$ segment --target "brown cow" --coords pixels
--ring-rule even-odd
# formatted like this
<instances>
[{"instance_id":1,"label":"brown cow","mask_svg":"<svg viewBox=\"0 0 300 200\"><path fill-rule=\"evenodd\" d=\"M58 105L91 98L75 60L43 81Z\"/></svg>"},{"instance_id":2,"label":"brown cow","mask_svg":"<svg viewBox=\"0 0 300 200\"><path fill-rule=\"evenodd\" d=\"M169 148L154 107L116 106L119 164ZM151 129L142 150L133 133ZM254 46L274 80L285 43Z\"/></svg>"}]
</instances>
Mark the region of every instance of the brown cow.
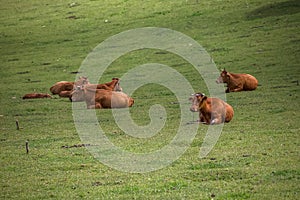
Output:
<instances>
[{"instance_id":1,"label":"brown cow","mask_svg":"<svg viewBox=\"0 0 300 200\"><path fill-rule=\"evenodd\" d=\"M234 112L233 108L228 104L222 100L218 98L209 98L203 94L201 93L197 93L192 95L189 100L193 103L190 109L193 112L199 112L199 120L204 123L213 125L214 124L218 124L231 121L232 117L233 119Z\"/></svg>"},{"instance_id":2,"label":"brown cow","mask_svg":"<svg viewBox=\"0 0 300 200\"><path fill-rule=\"evenodd\" d=\"M66 96L66 93L60 94L62 91L72 91L74 87L74 84L85 84L89 83L88 79L85 77L80 77L79 80L78 80L75 82L61 81L54 84L50 89L51 93L55 95L56 94L57 94L62 97L68 97L70 96Z\"/></svg>"},{"instance_id":3,"label":"brown cow","mask_svg":"<svg viewBox=\"0 0 300 200\"><path fill-rule=\"evenodd\" d=\"M123 108L130 107L134 104L134 100L126 94L122 92L100 89L96 89L95 85L87 85L83 86L77 86L75 90L73 91L72 95L71 100L76 102L79 99L84 99L86 103L88 109L92 109L113 108Z\"/></svg>"},{"instance_id":4,"label":"brown cow","mask_svg":"<svg viewBox=\"0 0 300 200\"><path fill-rule=\"evenodd\" d=\"M249 74L236 74L227 72L224 68L219 77L216 81L218 84L221 83L227 83L227 88L225 92L227 93L231 92L246 91L254 90L257 88L258 84L258 80L253 76Z\"/></svg>"},{"instance_id":5,"label":"brown cow","mask_svg":"<svg viewBox=\"0 0 300 200\"><path fill-rule=\"evenodd\" d=\"M28 93L30 94L26 94L21 98L26 99L41 98L52 98L51 95L43 93Z\"/></svg>"},{"instance_id":6,"label":"brown cow","mask_svg":"<svg viewBox=\"0 0 300 200\"><path fill-rule=\"evenodd\" d=\"M112 81L107 83L101 84L85 84L75 83L74 91L75 90L79 89L77 88L83 86L87 86L88 88L103 89L113 91L118 91L118 92L122 91L122 89L120 85L120 79L118 78L112 78ZM77 102L85 101L84 100L84 96L82 95L77 95L77 97L76 98L72 98L72 94L70 94L69 97L70 101Z\"/></svg>"},{"instance_id":7,"label":"brown cow","mask_svg":"<svg viewBox=\"0 0 300 200\"><path fill-rule=\"evenodd\" d=\"M120 86L120 79L118 78L112 78L112 81L107 83L101 84L97 84L97 88L95 89L102 89L114 91L122 91L122 88Z\"/></svg>"}]
</instances>

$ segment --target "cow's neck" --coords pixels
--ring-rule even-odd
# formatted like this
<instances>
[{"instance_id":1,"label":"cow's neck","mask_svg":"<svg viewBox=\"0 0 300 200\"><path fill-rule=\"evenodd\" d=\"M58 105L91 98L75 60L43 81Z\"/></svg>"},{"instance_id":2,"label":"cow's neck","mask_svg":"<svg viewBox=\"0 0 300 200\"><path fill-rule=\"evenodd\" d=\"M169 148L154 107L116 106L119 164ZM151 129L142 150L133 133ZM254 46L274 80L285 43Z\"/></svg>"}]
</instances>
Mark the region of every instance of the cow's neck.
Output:
<instances>
[{"instance_id":1,"label":"cow's neck","mask_svg":"<svg viewBox=\"0 0 300 200\"><path fill-rule=\"evenodd\" d=\"M113 80L110 82L105 84L109 87L114 88L117 82L117 80Z\"/></svg>"}]
</instances>

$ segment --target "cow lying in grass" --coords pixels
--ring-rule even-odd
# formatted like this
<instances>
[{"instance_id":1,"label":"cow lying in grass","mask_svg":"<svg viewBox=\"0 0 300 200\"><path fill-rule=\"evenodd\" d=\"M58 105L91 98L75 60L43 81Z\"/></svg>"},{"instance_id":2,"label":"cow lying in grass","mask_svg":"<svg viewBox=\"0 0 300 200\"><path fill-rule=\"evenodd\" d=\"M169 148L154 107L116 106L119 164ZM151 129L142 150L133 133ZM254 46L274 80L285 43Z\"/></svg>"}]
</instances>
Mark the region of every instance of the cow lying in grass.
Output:
<instances>
[{"instance_id":1,"label":"cow lying in grass","mask_svg":"<svg viewBox=\"0 0 300 200\"><path fill-rule=\"evenodd\" d=\"M96 84L96 89L102 89L114 91L122 91L122 88L120 86L120 79L118 78L112 78L112 81L107 83L101 84Z\"/></svg>"},{"instance_id":2,"label":"cow lying in grass","mask_svg":"<svg viewBox=\"0 0 300 200\"><path fill-rule=\"evenodd\" d=\"M28 93L30 94L26 94L21 98L26 99L42 98L51 98L51 95L43 93Z\"/></svg>"},{"instance_id":3,"label":"cow lying in grass","mask_svg":"<svg viewBox=\"0 0 300 200\"><path fill-rule=\"evenodd\" d=\"M189 100L192 102L192 107L191 105L190 110L193 112L199 112L199 121L205 124L209 124L213 125L214 124L218 124L231 121L233 117L234 113L233 108L228 104L222 100L217 98L210 98L201 93L197 93L192 95Z\"/></svg>"},{"instance_id":4,"label":"cow lying in grass","mask_svg":"<svg viewBox=\"0 0 300 200\"><path fill-rule=\"evenodd\" d=\"M90 84L87 78L85 77L80 77L76 82L72 82L62 81L55 83L50 89L50 90L52 93L53 94L57 94L61 97L71 98L71 95L73 91L74 87L80 86L83 85ZM101 89L118 91L122 91L122 89L119 82L120 82L119 78L113 78L111 82L100 84L93 84L96 85L97 89Z\"/></svg>"},{"instance_id":5,"label":"cow lying in grass","mask_svg":"<svg viewBox=\"0 0 300 200\"><path fill-rule=\"evenodd\" d=\"M69 98L71 94L74 87L74 84L80 84L80 85L89 83L88 79L85 77L81 77L75 82L61 81L56 83L51 87L50 88L51 93L54 95L58 94L61 97L67 97Z\"/></svg>"},{"instance_id":6,"label":"cow lying in grass","mask_svg":"<svg viewBox=\"0 0 300 200\"><path fill-rule=\"evenodd\" d=\"M225 92L227 93L231 92L246 91L254 90L257 88L258 84L258 83L257 79L253 76L249 74L236 74L227 72L224 68L219 77L216 81L218 84L221 83L227 83L227 88Z\"/></svg>"},{"instance_id":7,"label":"cow lying in grass","mask_svg":"<svg viewBox=\"0 0 300 200\"><path fill-rule=\"evenodd\" d=\"M119 78L112 78L112 81L107 83L101 84L83 84L79 82L74 84L74 90L76 90L82 86L88 86L88 88L102 89L106 90L113 91L121 92L122 90L121 85L120 87L120 82ZM85 100L84 99L83 95L79 96L77 94L76 98L72 98L72 94L71 93L69 96L70 101L76 102L80 102ZM70 92L72 93L74 91Z\"/></svg>"},{"instance_id":8,"label":"cow lying in grass","mask_svg":"<svg viewBox=\"0 0 300 200\"><path fill-rule=\"evenodd\" d=\"M122 92L112 91L110 90L98 89L97 90L95 85L85 85L81 86L78 86L73 90L71 99L69 100L77 102L79 100L83 99L86 103L88 109L93 109L112 108L123 108L130 107L134 104L134 100L126 94Z\"/></svg>"}]
</instances>

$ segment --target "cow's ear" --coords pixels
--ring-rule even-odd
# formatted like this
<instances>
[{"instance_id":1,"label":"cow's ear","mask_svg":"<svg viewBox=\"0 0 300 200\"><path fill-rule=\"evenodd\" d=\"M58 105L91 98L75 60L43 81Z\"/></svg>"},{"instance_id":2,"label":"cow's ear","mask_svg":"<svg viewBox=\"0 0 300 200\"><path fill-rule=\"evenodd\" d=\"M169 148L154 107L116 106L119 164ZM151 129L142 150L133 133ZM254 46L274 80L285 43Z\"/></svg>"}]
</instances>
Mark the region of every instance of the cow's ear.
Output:
<instances>
[{"instance_id":1,"label":"cow's ear","mask_svg":"<svg viewBox=\"0 0 300 200\"><path fill-rule=\"evenodd\" d=\"M200 100L199 104L199 108L201 111L203 107L205 102L206 102L207 98L207 96L202 96L204 97Z\"/></svg>"},{"instance_id":2,"label":"cow's ear","mask_svg":"<svg viewBox=\"0 0 300 200\"><path fill-rule=\"evenodd\" d=\"M196 99L197 97L198 101L202 101L202 100L204 96L202 93L198 93L200 94L197 94Z\"/></svg>"},{"instance_id":3,"label":"cow's ear","mask_svg":"<svg viewBox=\"0 0 300 200\"><path fill-rule=\"evenodd\" d=\"M229 81L230 79L230 74L228 73L226 73L226 77Z\"/></svg>"},{"instance_id":4,"label":"cow's ear","mask_svg":"<svg viewBox=\"0 0 300 200\"><path fill-rule=\"evenodd\" d=\"M208 97L206 96L204 96L201 100L200 105L203 105L204 101L205 103Z\"/></svg>"}]
</instances>

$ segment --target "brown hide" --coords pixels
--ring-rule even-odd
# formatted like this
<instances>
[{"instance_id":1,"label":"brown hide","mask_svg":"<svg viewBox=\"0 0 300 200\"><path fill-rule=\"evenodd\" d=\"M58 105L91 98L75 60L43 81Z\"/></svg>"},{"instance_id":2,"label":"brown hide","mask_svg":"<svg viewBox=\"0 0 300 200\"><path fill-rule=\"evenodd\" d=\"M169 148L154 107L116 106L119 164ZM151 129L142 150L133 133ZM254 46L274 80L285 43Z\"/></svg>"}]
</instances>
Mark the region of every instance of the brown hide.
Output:
<instances>
[{"instance_id":1,"label":"brown hide","mask_svg":"<svg viewBox=\"0 0 300 200\"><path fill-rule=\"evenodd\" d=\"M21 98L26 99L41 98L51 98L51 95L42 93L28 93L30 94L26 94Z\"/></svg>"},{"instance_id":2,"label":"brown hide","mask_svg":"<svg viewBox=\"0 0 300 200\"><path fill-rule=\"evenodd\" d=\"M227 83L227 86L226 93L232 92L247 91L255 90L257 88L258 84L258 83L257 79L253 76L249 74L236 74L227 72L224 68L219 77L216 81L218 83Z\"/></svg>"},{"instance_id":3,"label":"brown hide","mask_svg":"<svg viewBox=\"0 0 300 200\"><path fill-rule=\"evenodd\" d=\"M118 92L109 90L99 89L95 89L95 86L80 86L82 87L77 87L73 92L72 97L72 101L77 101L77 99L84 99L86 103L88 109L92 109L111 108L123 108L130 107L134 104L134 100L123 92Z\"/></svg>"},{"instance_id":4,"label":"brown hide","mask_svg":"<svg viewBox=\"0 0 300 200\"><path fill-rule=\"evenodd\" d=\"M59 94L60 97L70 98L72 95L72 90L70 91L61 91Z\"/></svg>"},{"instance_id":5,"label":"brown hide","mask_svg":"<svg viewBox=\"0 0 300 200\"><path fill-rule=\"evenodd\" d=\"M200 93L196 93L189 99L192 101L192 105L190 109L193 112L198 112L199 110L199 118L200 122L202 122L206 124L218 124L231 121L233 117L234 113L233 108L228 104L222 100L217 98L209 98L204 95L204 94Z\"/></svg>"},{"instance_id":6,"label":"brown hide","mask_svg":"<svg viewBox=\"0 0 300 200\"><path fill-rule=\"evenodd\" d=\"M62 91L69 91L73 90L74 82L61 81L56 83L50 88L51 93L55 95L55 94L59 94Z\"/></svg>"},{"instance_id":7,"label":"brown hide","mask_svg":"<svg viewBox=\"0 0 300 200\"><path fill-rule=\"evenodd\" d=\"M225 102L224 101L226 108L225 106L226 111L225 122L230 122L232 119L234 115L234 111L232 106Z\"/></svg>"}]
</instances>

